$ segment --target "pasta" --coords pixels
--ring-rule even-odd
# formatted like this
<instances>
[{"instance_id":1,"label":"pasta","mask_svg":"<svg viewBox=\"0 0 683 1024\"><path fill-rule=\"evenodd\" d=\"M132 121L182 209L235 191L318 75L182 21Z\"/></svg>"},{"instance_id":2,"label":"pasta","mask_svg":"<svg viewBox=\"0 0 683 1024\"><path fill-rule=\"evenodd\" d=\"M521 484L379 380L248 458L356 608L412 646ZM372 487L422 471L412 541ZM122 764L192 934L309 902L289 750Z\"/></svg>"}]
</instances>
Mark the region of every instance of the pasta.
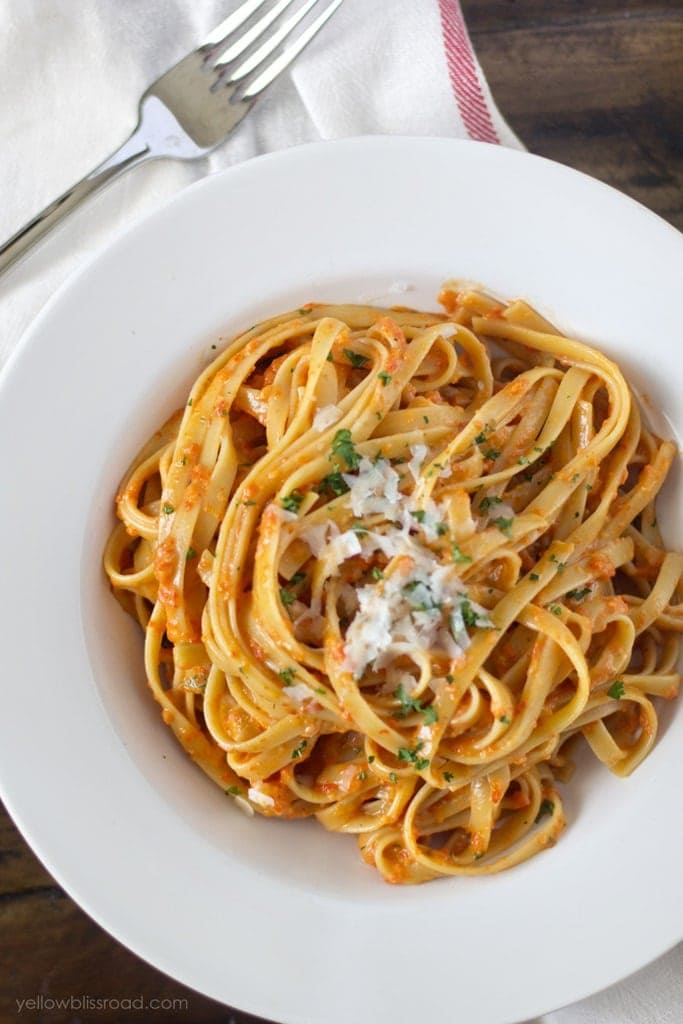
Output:
<instances>
[{"instance_id":1,"label":"pasta","mask_svg":"<svg viewBox=\"0 0 683 1024\"><path fill-rule=\"evenodd\" d=\"M655 500L677 451L643 426L639 409L616 365L594 349L564 336L524 302L504 303L451 281L439 296L446 313L312 304L261 323L232 340L195 381L188 401L139 452L117 496L118 523L105 550L105 567L116 596L144 629L146 677L166 723L195 762L249 813L288 818L315 816L326 829L356 834L362 857L392 883L418 883L444 875L483 875L509 868L553 844L566 825L559 788L572 774L572 748L582 736L598 759L619 776L627 776L650 751L658 728L654 699L677 696L683 555L665 550L656 521Z\"/></svg>"}]
</instances>

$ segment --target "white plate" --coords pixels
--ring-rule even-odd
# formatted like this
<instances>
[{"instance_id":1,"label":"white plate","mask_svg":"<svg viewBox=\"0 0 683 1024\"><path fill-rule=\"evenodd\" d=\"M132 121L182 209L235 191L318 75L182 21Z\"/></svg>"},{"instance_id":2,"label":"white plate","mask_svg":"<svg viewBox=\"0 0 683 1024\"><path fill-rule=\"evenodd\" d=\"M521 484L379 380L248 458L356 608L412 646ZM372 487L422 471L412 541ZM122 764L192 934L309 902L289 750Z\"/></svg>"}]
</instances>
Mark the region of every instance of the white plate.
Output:
<instances>
[{"instance_id":1,"label":"white plate","mask_svg":"<svg viewBox=\"0 0 683 1024\"><path fill-rule=\"evenodd\" d=\"M373 300L432 307L442 279L456 275L484 283L503 296L525 296L567 330L600 343L682 436L680 328L681 237L671 227L615 191L562 166L502 148L446 140L373 138L300 148L250 162L190 188L103 253L59 294L36 322L1 379L0 410L5 496L2 503L3 711L0 720L0 778L8 807L39 856L70 894L115 937L168 974L220 1001L289 1024L385 1024L449 1018L471 1024L507 1024L578 999L633 972L681 939L683 821L679 804L683 757L683 714L664 710L665 727L651 756L629 781L618 780L586 758L567 792L570 826L556 848L507 873L482 879L446 880L415 888L390 887L359 861L354 838L328 834L316 824L247 819L179 750L145 689L138 632L109 595L100 566L116 486L132 454L175 406L209 355L211 342L272 313L313 300ZM681 544L680 502L671 500L665 517L670 540Z\"/></svg>"}]
</instances>

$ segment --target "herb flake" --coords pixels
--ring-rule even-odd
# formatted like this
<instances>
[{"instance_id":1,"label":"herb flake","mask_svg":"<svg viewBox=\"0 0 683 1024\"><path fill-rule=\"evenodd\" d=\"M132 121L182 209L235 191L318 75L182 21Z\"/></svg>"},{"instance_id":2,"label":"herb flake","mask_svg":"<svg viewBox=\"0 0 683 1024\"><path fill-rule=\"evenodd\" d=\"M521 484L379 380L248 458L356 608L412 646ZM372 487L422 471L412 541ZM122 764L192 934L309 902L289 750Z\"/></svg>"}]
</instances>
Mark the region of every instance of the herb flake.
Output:
<instances>
[{"instance_id":1,"label":"herb flake","mask_svg":"<svg viewBox=\"0 0 683 1024\"><path fill-rule=\"evenodd\" d=\"M350 429L340 429L335 435L332 444L332 453L344 461L349 470L357 470L361 459L356 450L352 439L352 435Z\"/></svg>"},{"instance_id":2,"label":"herb flake","mask_svg":"<svg viewBox=\"0 0 683 1024\"><path fill-rule=\"evenodd\" d=\"M344 348L343 353L351 365L356 368L363 368L369 361L369 357L365 356L350 349Z\"/></svg>"},{"instance_id":3,"label":"herb flake","mask_svg":"<svg viewBox=\"0 0 683 1024\"><path fill-rule=\"evenodd\" d=\"M544 799L541 803L538 813L535 819L535 823L538 824L544 816L553 814L555 806L554 802L548 799Z\"/></svg>"},{"instance_id":4,"label":"herb flake","mask_svg":"<svg viewBox=\"0 0 683 1024\"><path fill-rule=\"evenodd\" d=\"M494 520L494 524L508 539L512 539L511 532L513 521L513 519L500 516Z\"/></svg>"},{"instance_id":5,"label":"herb flake","mask_svg":"<svg viewBox=\"0 0 683 1024\"><path fill-rule=\"evenodd\" d=\"M453 542L451 545L451 552L454 563L459 563L464 564L472 562L472 558L464 554L460 549L457 543Z\"/></svg>"},{"instance_id":6,"label":"herb flake","mask_svg":"<svg viewBox=\"0 0 683 1024\"><path fill-rule=\"evenodd\" d=\"M296 489L288 495L281 498L281 506L287 511L293 513L297 513L304 499L304 495Z\"/></svg>"}]
</instances>

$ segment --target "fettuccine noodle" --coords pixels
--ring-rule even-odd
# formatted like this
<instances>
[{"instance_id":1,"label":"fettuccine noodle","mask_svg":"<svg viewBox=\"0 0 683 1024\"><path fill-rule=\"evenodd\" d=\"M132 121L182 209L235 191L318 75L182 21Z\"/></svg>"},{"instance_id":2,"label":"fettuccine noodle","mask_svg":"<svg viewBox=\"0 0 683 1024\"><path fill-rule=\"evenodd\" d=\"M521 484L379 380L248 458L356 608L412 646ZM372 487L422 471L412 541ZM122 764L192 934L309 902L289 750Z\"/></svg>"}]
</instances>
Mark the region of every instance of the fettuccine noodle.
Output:
<instances>
[{"instance_id":1,"label":"fettuccine noodle","mask_svg":"<svg viewBox=\"0 0 683 1024\"><path fill-rule=\"evenodd\" d=\"M146 678L166 722L194 761L247 812L287 818L315 816L326 829L356 834L363 858L391 882L417 883L443 875L482 875L506 869L553 845L566 824L557 784L569 779L573 743L582 735L598 759L619 776L627 776L651 750L658 726L653 698L674 698L680 685L677 663L683 612L679 594L683 555L665 550L656 521L655 501L677 449L649 432L618 367L596 350L562 335L521 300L507 305L451 282L440 295L446 314L313 304L260 323L231 341L198 378L186 403L141 450L122 485L104 564L115 593L144 629Z\"/></svg>"}]
</instances>

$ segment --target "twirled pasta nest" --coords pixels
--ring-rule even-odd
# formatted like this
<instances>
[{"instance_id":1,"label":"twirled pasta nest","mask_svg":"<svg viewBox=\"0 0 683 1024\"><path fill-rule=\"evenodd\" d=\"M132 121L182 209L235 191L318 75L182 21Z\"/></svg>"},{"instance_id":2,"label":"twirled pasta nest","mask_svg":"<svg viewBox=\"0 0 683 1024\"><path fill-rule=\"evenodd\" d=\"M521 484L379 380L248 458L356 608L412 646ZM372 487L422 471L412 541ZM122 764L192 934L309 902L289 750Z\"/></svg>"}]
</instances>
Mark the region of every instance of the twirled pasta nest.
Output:
<instances>
[{"instance_id":1,"label":"twirled pasta nest","mask_svg":"<svg viewBox=\"0 0 683 1024\"><path fill-rule=\"evenodd\" d=\"M556 783L571 774L571 743L581 735L612 772L627 776L651 749L658 722L651 698L677 696L677 659L683 616L678 594L683 556L665 551L656 521L655 499L677 450L643 427L638 408L618 368L600 353L561 334L523 302L506 304L451 283L440 296L447 314L312 304L258 324L229 343L194 384L187 404L142 448L116 498L119 520L106 550L105 567L117 596L144 628L146 677L167 723L196 763L247 811L288 818L314 815L328 829L357 834L362 856L390 882L420 882L441 875L487 874L510 867L553 843L566 824Z\"/></svg>"}]
</instances>

